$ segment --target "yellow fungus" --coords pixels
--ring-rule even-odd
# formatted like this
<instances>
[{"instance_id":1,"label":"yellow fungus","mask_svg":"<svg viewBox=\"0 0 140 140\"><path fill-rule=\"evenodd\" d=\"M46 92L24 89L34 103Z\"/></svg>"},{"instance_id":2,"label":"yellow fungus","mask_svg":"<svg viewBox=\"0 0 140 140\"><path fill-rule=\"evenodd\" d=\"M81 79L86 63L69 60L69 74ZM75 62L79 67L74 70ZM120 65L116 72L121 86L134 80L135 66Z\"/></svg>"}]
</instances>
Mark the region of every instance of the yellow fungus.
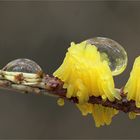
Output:
<instances>
[{"instance_id":1,"label":"yellow fungus","mask_svg":"<svg viewBox=\"0 0 140 140\"><path fill-rule=\"evenodd\" d=\"M67 98L76 97L78 98L78 102L77 107L79 108L83 115L87 115L89 112L94 117L95 123L97 127L98 127L105 124L109 125L111 122L112 118L117 112L117 110L99 105L93 105L88 103L89 97L92 96L98 97L100 96L104 101L108 99L112 102L116 99L120 100L121 98L120 94L119 93L114 87L114 82L111 70L110 69L107 58L103 61L101 57L101 55L97 50L96 46L83 42L78 44L72 43L66 54L66 56L61 66L55 71L53 75L57 77L63 81L64 82L64 86L63 87L67 89L67 95L66 93Z\"/></svg>"},{"instance_id":2,"label":"yellow fungus","mask_svg":"<svg viewBox=\"0 0 140 140\"><path fill-rule=\"evenodd\" d=\"M138 57L137 57L134 63L133 68L130 74L130 78L128 80L126 85L124 89L124 91L127 95L127 98L130 102L130 100L134 100L136 103L136 107L140 108L140 75L139 77L140 69L140 56Z\"/></svg>"},{"instance_id":3,"label":"yellow fungus","mask_svg":"<svg viewBox=\"0 0 140 140\"><path fill-rule=\"evenodd\" d=\"M108 65L108 61L101 61L100 53L98 52L96 47L94 45L86 44L86 42L83 42L78 44L72 43L61 66L52 74L62 80L65 84L64 87L68 89L67 96L69 98L74 97L78 97L80 103L84 102L88 100L89 96L94 96L98 97L99 96L103 97L103 99L109 99L110 101L114 101L116 97L119 101L121 98L120 94L115 90L114 86L114 82L111 71Z\"/></svg>"}]
</instances>

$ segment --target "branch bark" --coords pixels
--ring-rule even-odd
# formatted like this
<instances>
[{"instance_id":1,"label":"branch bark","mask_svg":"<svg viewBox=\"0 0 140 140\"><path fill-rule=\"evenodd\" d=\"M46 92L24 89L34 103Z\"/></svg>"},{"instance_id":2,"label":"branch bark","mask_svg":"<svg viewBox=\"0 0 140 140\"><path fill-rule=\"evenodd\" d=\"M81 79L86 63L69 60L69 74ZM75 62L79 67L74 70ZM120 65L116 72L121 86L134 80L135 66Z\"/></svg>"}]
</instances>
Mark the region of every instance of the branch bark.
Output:
<instances>
[{"instance_id":1,"label":"branch bark","mask_svg":"<svg viewBox=\"0 0 140 140\"><path fill-rule=\"evenodd\" d=\"M74 103L78 103L78 99L76 97L68 98L67 99L66 94L67 90L63 88L63 82L59 79L55 77L45 74L39 75L41 74L33 74L17 72L11 72L0 70L0 88L4 88L4 89L17 91L20 93L31 93L39 95L46 95L63 98L63 99L68 100ZM117 98L114 102L110 102L109 100L104 101L99 97L92 96L90 97L88 102L94 104L100 104L107 107L111 107L124 112L126 113L131 112L140 113L140 108L137 108L135 105L135 101L129 101L126 99L126 95L123 93L123 89L115 89L120 91L120 94L122 98L121 100L117 100Z\"/></svg>"}]
</instances>

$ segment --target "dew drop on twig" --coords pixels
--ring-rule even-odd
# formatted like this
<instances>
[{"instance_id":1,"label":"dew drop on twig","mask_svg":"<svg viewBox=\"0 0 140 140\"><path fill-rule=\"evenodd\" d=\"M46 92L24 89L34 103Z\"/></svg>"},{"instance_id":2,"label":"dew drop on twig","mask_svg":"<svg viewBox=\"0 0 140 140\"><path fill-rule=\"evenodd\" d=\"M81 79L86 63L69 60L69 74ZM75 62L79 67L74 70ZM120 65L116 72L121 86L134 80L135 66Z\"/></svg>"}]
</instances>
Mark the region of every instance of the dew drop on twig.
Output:
<instances>
[{"instance_id":1,"label":"dew drop on twig","mask_svg":"<svg viewBox=\"0 0 140 140\"><path fill-rule=\"evenodd\" d=\"M37 73L42 72L42 70L40 66L35 62L34 61L29 59L21 58L22 59L17 59L10 62L2 69L5 71L18 72L33 73Z\"/></svg>"}]
</instances>

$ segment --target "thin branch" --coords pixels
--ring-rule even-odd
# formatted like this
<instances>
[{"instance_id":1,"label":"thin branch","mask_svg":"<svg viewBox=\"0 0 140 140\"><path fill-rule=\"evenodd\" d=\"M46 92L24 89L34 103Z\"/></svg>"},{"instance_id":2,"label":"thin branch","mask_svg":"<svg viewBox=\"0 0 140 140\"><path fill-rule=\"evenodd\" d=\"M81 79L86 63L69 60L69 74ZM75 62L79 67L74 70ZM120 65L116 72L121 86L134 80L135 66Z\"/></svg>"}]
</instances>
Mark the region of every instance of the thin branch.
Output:
<instances>
[{"instance_id":1,"label":"thin branch","mask_svg":"<svg viewBox=\"0 0 140 140\"><path fill-rule=\"evenodd\" d=\"M20 93L33 93L39 95L46 95L63 98L67 100L71 101L74 103L78 103L78 99L76 97L68 98L67 99L66 94L67 90L63 88L63 82L57 78L55 77L43 74L42 75L38 74L34 74L17 72L11 72L0 70L0 88L2 88L17 91ZM132 111L136 113L140 113L140 108L137 108L135 105L135 101L129 101L126 99L126 95L123 93L123 89L117 89L115 90L119 90L122 98L121 100L117 100L117 98L114 102L110 102L109 100L104 101L99 97L92 96L90 97L88 102L94 104L100 104L107 107L112 107L116 109L124 112L127 113Z\"/></svg>"}]
</instances>

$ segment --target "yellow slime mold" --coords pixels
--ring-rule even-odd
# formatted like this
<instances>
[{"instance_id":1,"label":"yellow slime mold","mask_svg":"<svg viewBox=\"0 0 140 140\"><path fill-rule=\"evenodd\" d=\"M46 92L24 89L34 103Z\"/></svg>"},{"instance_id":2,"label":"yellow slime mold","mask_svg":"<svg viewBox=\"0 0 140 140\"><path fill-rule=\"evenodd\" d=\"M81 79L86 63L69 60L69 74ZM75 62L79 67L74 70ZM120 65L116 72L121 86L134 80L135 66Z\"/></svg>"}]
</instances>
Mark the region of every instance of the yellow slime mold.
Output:
<instances>
[{"instance_id":1,"label":"yellow slime mold","mask_svg":"<svg viewBox=\"0 0 140 140\"><path fill-rule=\"evenodd\" d=\"M83 115L85 115L91 112L93 116L97 127L98 127L105 124L110 124L112 118L117 112L119 112L114 109L95 104L96 105L89 104L88 101L90 96L100 97L104 100L108 99L112 102L116 99L120 100L121 98L120 94L115 90L114 86L114 82L111 70L110 69L106 60L101 60L101 56L99 52L97 50L96 46L89 44L87 44L85 40L85 42L79 43L80 44L71 43L71 45L61 66L55 71L53 75L57 77L63 81L64 82L64 86L67 90L67 95L66 93L67 98L76 97L77 97L79 102L77 105L80 110L81 110Z\"/></svg>"},{"instance_id":2,"label":"yellow slime mold","mask_svg":"<svg viewBox=\"0 0 140 140\"><path fill-rule=\"evenodd\" d=\"M136 107L140 108L140 75L139 77L140 69L140 56L138 57L137 57L134 63L133 68L130 75L130 78L129 78L127 83L124 89L124 91L127 95L127 98L130 102L130 100L134 100L136 103Z\"/></svg>"}]
</instances>

